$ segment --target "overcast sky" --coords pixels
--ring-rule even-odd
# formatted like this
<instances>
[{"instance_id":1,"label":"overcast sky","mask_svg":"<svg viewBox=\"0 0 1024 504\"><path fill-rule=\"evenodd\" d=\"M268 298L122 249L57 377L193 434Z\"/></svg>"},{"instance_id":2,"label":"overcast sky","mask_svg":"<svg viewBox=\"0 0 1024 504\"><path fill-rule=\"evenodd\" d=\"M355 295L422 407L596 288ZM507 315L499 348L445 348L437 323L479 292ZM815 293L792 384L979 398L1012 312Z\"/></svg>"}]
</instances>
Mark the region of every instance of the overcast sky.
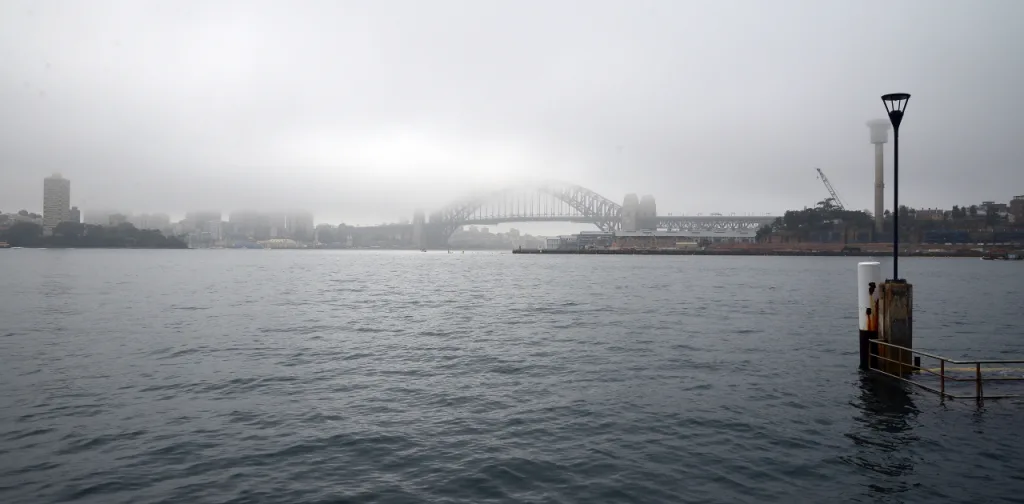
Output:
<instances>
[{"instance_id":1,"label":"overcast sky","mask_svg":"<svg viewBox=\"0 0 1024 504\"><path fill-rule=\"evenodd\" d=\"M3 0L0 9L0 210L42 209L42 178L57 170L72 180L72 202L81 207L183 213L189 209L307 208L321 221L369 223L410 217L414 208L435 209L475 187L499 187L517 178L551 178L581 184L619 202L627 192L655 195L660 213L777 212L813 204L827 195L813 168L821 167L850 207L871 208L873 153L864 121L885 115L879 95L892 91L912 93L901 133L901 201L919 208L1006 199L1024 192L1024 1L697 1L297 0L111 1ZM887 145L886 170L891 180L891 144Z\"/></svg>"}]
</instances>

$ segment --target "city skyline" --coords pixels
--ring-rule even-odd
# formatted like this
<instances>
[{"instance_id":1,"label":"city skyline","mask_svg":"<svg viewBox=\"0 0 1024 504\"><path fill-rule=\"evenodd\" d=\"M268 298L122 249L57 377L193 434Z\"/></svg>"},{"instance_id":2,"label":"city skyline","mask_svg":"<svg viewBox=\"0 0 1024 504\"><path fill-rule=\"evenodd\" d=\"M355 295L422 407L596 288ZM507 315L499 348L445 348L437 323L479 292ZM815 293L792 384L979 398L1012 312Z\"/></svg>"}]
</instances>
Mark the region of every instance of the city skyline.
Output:
<instances>
[{"instance_id":1,"label":"city skyline","mask_svg":"<svg viewBox=\"0 0 1024 504\"><path fill-rule=\"evenodd\" d=\"M51 239L55 245L97 244L136 243L136 236L149 245L196 248L304 248L308 247L353 248L418 248L463 245L471 248L541 243L531 236L537 225L558 223L559 248L573 246L564 223L576 223L576 232L593 225L600 230L574 236L599 239L602 247L637 239L642 241L661 232L669 242L679 238L735 243L770 243L774 240L800 239L799 233L827 241L835 240L836 230L815 229L815 222L840 226L843 243L850 238L870 244L886 233L889 211L872 219L868 210L846 209L820 169L821 181L832 196L811 207L777 216L722 214L686 217L658 211L654 195L627 194L621 205L582 187L553 183L489 195L479 195L460 206L427 215L417 210L412 219L363 227L315 221L313 214L304 210L280 211L235 210L227 212L211 209L190 211L179 221L164 213L142 214L114 211L87 211L83 222L81 210L71 204L71 181L57 172L43 179L43 216L22 210L15 214L0 212L0 231L8 231L16 244L38 244L32 233ZM951 243L973 239L1018 240L1024 217L1024 195L1017 195L1007 202L988 201L945 209L900 207L899 213L914 222L906 229L921 239ZM876 149L876 162L882 140L875 130L870 137ZM501 226L517 225L502 233ZM107 227L112 234L108 238L102 228ZM495 227L496 235L489 234L490 225ZM131 235L140 231L154 234ZM876 176L882 171L876 163Z\"/></svg>"},{"instance_id":2,"label":"city skyline","mask_svg":"<svg viewBox=\"0 0 1024 504\"><path fill-rule=\"evenodd\" d=\"M341 224L372 227L383 224L408 224L412 222L408 217L378 222L359 222L351 219L338 221L324 220L303 209L285 209L263 210L248 209L218 210L209 209L187 211L176 215L165 212L133 212L129 210L105 208L88 208L80 210L77 206L64 207L62 217L51 217L57 222L50 222L44 218L39 221L50 230L61 220L97 225L112 225L122 222L130 223L139 229L170 230L179 235L197 232L211 232L219 239L222 235L222 225L237 225L241 222L263 219L268 221L267 228L262 234L267 238L285 236L278 233L295 233L295 226L286 223L298 217L309 224L302 224L298 236L305 237L313 236L313 228L323 225L337 226ZM567 222L542 222L510 221L491 225L496 233L521 231L543 236L562 235L594 230L593 224ZM48 196L52 199L66 202L70 202L70 180L56 173L45 178L43 195L44 207ZM986 206L995 203L1005 205L1012 200L1022 198L1018 195L1004 200L990 200L941 208L933 207L909 208L927 213L942 212L949 215L950 209L976 207L983 214ZM685 215L672 212L657 212L650 215ZM61 183L60 192L49 186L57 182ZM251 223L246 225L250 235L256 224ZM57 191L66 195L53 198ZM626 196L627 203L630 197L636 199L636 194ZM698 216L707 214L684 214ZM757 214L735 214L753 216Z\"/></svg>"},{"instance_id":3,"label":"city skyline","mask_svg":"<svg viewBox=\"0 0 1024 504\"><path fill-rule=\"evenodd\" d=\"M136 211L111 205L102 205L80 208L71 202L70 191L70 180L61 173L55 173L43 178L43 196L38 210L34 207L24 207L17 210L37 211L42 215L46 215L47 199L53 199L53 208L64 205L61 215L53 217L55 222L47 224L51 227L63 220L70 220L72 214L79 216L79 222L94 224L105 224L109 216L120 215L126 218L153 218L175 222L188 220L206 222L213 218L197 218L196 214L218 214L220 221L229 222L231 214L255 213L269 215L286 216L290 214L309 214L314 225L326 224L339 225L372 226L382 224L410 223L412 216L404 216L382 221L375 221L343 218L339 220L326 219L296 205L286 208L263 209L250 207L229 209L197 208L175 211ZM786 211L809 207L829 198L826 193L815 201L792 207L777 213L755 212L676 212L666 209L657 213L659 215L695 216L720 214L741 216L772 215L780 216ZM1004 199L990 198L975 202L962 202L944 206L918 207L901 203L901 205L917 210L950 209L956 206L964 207L981 206L993 202L1008 202L1020 195L1014 195ZM862 210L873 213L871 208L861 208L851 204L849 209ZM625 195L626 199L636 197L635 193ZM12 208L6 210L0 205L0 211L17 211ZM523 223L527 226L535 226L539 223ZM590 224L583 224L575 227L587 228ZM884 205L884 210L890 211L889 205ZM417 208L413 213L425 210ZM470 196L459 201L467 201ZM498 224L498 226L506 226L510 224Z\"/></svg>"}]
</instances>

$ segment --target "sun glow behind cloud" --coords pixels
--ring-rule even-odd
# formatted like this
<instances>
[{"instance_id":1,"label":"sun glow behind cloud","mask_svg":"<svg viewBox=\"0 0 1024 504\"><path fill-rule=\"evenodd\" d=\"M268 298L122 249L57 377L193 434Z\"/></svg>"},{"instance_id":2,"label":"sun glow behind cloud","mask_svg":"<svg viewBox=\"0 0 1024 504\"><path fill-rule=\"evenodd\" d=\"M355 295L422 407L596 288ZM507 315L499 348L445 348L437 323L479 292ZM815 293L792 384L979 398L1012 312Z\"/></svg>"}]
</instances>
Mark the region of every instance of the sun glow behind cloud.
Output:
<instances>
[{"instance_id":1,"label":"sun glow behind cloud","mask_svg":"<svg viewBox=\"0 0 1024 504\"><path fill-rule=\"evenodd\" d=\"M282 145L283 157L292 160L304 170L320 171L329 170L350 182L411 184L444 182L462 187L477 186L499 186L543 171L545 163L526 146L503 141L460 139L440 133L411 128L398 128L387 130L355 133L325 131L307 132L289 137Z\"/></svg>"}]
</instances>

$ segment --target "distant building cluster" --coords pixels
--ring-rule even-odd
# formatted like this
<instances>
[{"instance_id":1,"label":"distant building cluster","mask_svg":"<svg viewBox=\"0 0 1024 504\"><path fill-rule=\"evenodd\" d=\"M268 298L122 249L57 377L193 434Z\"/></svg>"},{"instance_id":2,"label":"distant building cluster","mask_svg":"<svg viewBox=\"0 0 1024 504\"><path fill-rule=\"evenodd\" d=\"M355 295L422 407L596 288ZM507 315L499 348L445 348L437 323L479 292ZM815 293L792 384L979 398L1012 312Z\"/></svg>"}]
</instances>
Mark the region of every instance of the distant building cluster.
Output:
<instances>
[{"instance_id":1,"label":"distant building cluster","mask_svg":"<svg viewBox=\"0 0 1024 504\"><path fill-rule=\"evenodd\" d=\"M43 179L43 214L39 214L25 210L12 213L0 213L0 231L18 223L27 223L41 226L45 235L50 235L62 223L71 223L114 227L127 224L141 230L156 230L167 236L181 237L194 247L302 248L315 245L316 237L313 214L305 211L266 212L248 211L232 212L224 222L222 212L217 210L190 211L182 220L175 222L165 213L133 213L101 208L81 210L71 204L71 181L56 173Z\"/></svg>"},{"instance_id":2,"label":"distant building cluster","mask_svg":"<svg viewBox=\"0 0 1024 504\"><path fill-rule=\"evenodd\" d=\"M0 213L0 229L5 229L17 223L26 223L42 226L44 234L50 235L58 225L65 222L80 223L82 216L80 210L76 207L71 205L71 180L64 178L59 172L43 179L43 214L39 214L22 209L18 212L8 213Z\"/></svg>"},{"instance_id":3,"label":"distant building cluster","mask_svg":"<svg viewBox=\"0 0 1024 504\"><path fill-rule=\"evenodd\" d=\"M973 221L990 225L1024 225L1024 195L1013 197L1009 203L998 203L994 201L984 201L979 204L964 206L956 205L950 209L910 209L906 210L913 219L920 221L936 221L940 222L947 221Z\"/></svg>"},{"instance_id":4,"label":"distant building cluster","mask_svg":"<svg viewBox=\"0 0 1024 504\"><path fill-rule=\"evenodd\" d=\"M155 230L167 237L177 237L194 248L423 248L426 232L441 229L418 210L411 221L362 227L324 224L316 225L312 213L300 210L277 211L235 210L225 215L219 210L193 210L176 222L166 213L133 213L101 208L80 210L71 204L71 181L56 173L43 179L42 214L24 210L0 214L0 232L21 223L39 226L42 236L63 236L67 231L57 228L64 223L109 227L130 225L139 230ZM892 237L894 222L889 211L884 211L881 231L871 212L847 211L820 201L816 208L792 211L754 233L752 229L729 233L719 229L706 233L661 231L654 196L627 194L623 201L618 229L613 232L596 231L550 238L523 235L515 228L506 233L492 233L488 227L469 226L455 229L447 239L447 247L467 249L554 248L689 248L701 244L783 243L869 243L887 241ZM948 208L898 208L900 234L909 243L1024 242L1024 194L1005 202L986 201L976 204ZM444 241L432 240L433 246L446 246Z\"/></svg>"},{"instance_id":5,"label":"distant building cluster","mask_svg":"<svg viewBox=\"0 0 1024 504\"><path fill-rule=\"evenodd\" d=\"M507 250L520 247L525 248L542 248L545 242L544 238L521 233L518 229L513 228L505 233L492 233L489 227L467 226L466 228L455 231L449 240L449 246L454 249L463 249L467 250L478 249L496 249Z\"/></svg>"},{"instance_id":6,"label":"distant building cluster","mask_svg":"<svg viewBox=\"0 0 1024 504\"><path fill-rule=\"evenodd\" d=\"M949 209L901 209L901 218L904 211L908 214L920 236L910 238L926 243L935 243L1010 242L1015 243L1024 242L1024 195L1014 197L1007 203L984 201L979 204L964 206L957 205Z\"/></svg>"},{"instance_id":7,"label":"distant building cluster","mask_svg":"<svg viewBox=\"0 0 1024 504\"><path fill-rule=\"evenodd\" d=\"M185 218L175 222L166 214L160 213L131 214L107 210L86 212L86 223L115 226L127 222L137 228L158 230L168 236L182 237L194 248L238 247L253 248L301 248L313 245L315 241L314 217L311 213L303 211L274 212L241 211L231 212L226 221L222 212L218 210L201 210L187 212ZM287 240L295 244L285 246Z\"/></svg>"}]
</instances>

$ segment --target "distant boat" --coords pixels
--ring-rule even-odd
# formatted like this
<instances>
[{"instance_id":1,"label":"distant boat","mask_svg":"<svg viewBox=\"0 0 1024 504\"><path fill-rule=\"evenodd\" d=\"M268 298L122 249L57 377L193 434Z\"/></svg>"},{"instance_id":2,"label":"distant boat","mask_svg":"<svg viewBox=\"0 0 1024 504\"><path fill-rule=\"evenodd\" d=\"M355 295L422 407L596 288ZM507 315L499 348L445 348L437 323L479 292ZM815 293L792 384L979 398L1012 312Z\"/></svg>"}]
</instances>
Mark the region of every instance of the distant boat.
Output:
<instances>
[{"instance_id":1,"label":"distant boat","mask_svg":"<svg viewBox=\"0 0 1024 504\"><path fill-rule=\"evenodd\" d=\"M421 248L421 252L427 252L427 249L423 248L422 250Z\"/></svg>"},{"instance_id":2,"label":"distant boat","mask_svg":"<svg viewBox=\"0 0 1024 504\"><path fill-rule=\"evenodd\" d=\"M985 255L980 258L983 260L999 260L1003 261L1008 260L1020 260L1020 257L1014 254L1009 254L1005 253L999 254L990 254Z\"/></svg>"}]
</instances>

